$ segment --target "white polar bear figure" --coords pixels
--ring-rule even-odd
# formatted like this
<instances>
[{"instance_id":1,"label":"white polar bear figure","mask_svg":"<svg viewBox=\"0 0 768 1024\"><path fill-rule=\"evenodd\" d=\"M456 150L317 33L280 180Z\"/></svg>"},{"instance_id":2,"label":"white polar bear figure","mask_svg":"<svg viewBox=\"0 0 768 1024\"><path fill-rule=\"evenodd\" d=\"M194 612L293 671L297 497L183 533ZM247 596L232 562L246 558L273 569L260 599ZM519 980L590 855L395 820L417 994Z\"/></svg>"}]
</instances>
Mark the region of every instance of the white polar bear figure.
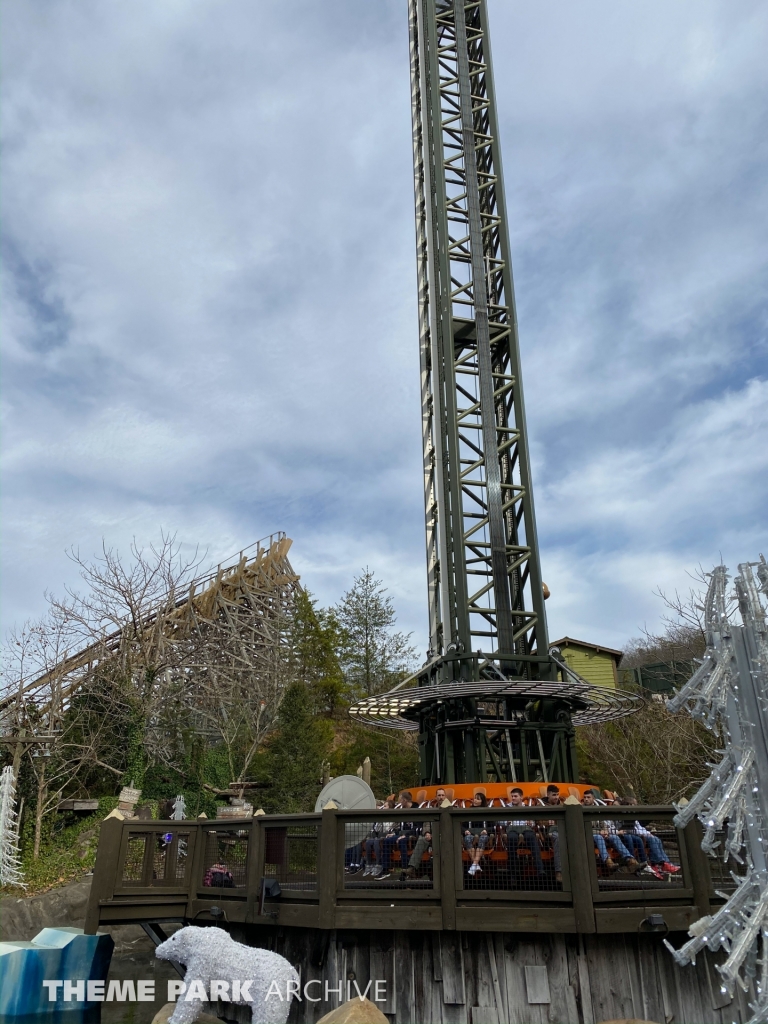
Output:
<instances>
[{"instance_id":1,"label":"white polar bear figure","mask_svg":"<svg viewBox=\"0 0 768 1024\"><path fill-rule=\"evenodd\" d=\"M247 946L235 941L222 928L185 926L155 948L157 958L178 961L186 967L186 991L179 996L169 1024L189 1024L197 1020L204 1008L202 991L199 999L193 990L194 982L202 983L206 993L211 994L211 981L229 981L229 1001L251 1006L253 1024L286 1024L292 996L289 991L298 992L299 975L292 965L283 957L271 951ZM246 991L246 998L233 999L233 982L250 983L250 992ZM184 998L188 992L193 998ZM277 984L278 996L273 983Z\"/></svg>"}]
</instances>

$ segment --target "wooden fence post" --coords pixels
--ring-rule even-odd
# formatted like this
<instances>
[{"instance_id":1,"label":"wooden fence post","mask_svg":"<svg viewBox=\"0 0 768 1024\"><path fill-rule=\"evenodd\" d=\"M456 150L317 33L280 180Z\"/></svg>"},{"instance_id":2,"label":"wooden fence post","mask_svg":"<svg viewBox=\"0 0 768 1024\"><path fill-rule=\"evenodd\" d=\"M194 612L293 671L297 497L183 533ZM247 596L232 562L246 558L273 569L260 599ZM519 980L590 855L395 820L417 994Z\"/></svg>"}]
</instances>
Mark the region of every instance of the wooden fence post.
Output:
<instances>
[{"instance_id":1,"label":"wooden fence post","mask_svg":"<svg viewBox=\"0 0 768 1024\"><path fill-rule=\"evenodd\" d=\"M198 891L202 884L204 871L203 870L207 833L200 820L196 819L191 825L194 830L195 839L192 860L190 867L188 890L187 897L188 901L185 913L185 917L190 920L194 918L193 904L198 899Z\"/></svg>"},{"instance_id":2,"label":"wooden fence post","mask_svg":"<svg viewBox=\"0 0 768 1024\"><path fill-rule=\"evenodd\" d=\"M446 810L442 810L439 819L440 882L440 892L443 930L452 931L456 929L456 881L457 875L456 862L457 852L455 840L456 830L454 823L456 819Z\"/></svg>"},{"instance_id":3,"label":"wooden fence post","mask_svg":"<svg viewBox=\"0 0 768 1024\"><path fill-rule=\"evenodd\" d=\"M579 933L596 933L596 928L592 895L592 873L595 858L588 849L585 832L583 811L580 805L565 805L565 834L571 889L576 926Z\"/></svg>"},{"instance_id":4,"label":"wooden fence post","mask_svg":"<svg viewBox=\"0 0 768 1024\"><path fill-rule=\"evenodd\" d=\"M252 923L257 920L261 894L261 883L264 873L265 827L261 824L260 816L251 818L251 827L249 837L247 872L247 883L248 905L246 916L246 921Z\"/></svg>"},{"instance_id":5,"label":"wooden fence post","mask_svg":"<svg viewBox=\"0 0 768 1024\"><path fill-rule=\"evenodd\" d=\"M322 818L318 851L318 886L319 908L319 928L333 929L335 925L335 911L339 869L338 860L338 826L337 813L334 809L322 810Z\"/></svg>"},{"instance_id":6,"label":"wooden fence post","mask_svg":"<svg viewBox=\"0 0 768 1024\"><path fill-rule=\"evenodd\" d=\"M709 915L711 911L710 897L711 883L710 871L707 856L701 848L701 843L703 832L700 822L695 818L684 828L684 843L694 898L694 902L701 916Z\"/></svg>"},{"instance_id":7,"label":"wooden fence post","mask_svg":"<svg viewBox=\"0 0 768 1024\"><path fill-rule=\"evenodd\" d=\"M96 934L99 923L99 903L112 897L116 885L124 823L120 818L108 817L101 823L99 840L84 927L85 934Z\"/></svg>"}]
</instances>

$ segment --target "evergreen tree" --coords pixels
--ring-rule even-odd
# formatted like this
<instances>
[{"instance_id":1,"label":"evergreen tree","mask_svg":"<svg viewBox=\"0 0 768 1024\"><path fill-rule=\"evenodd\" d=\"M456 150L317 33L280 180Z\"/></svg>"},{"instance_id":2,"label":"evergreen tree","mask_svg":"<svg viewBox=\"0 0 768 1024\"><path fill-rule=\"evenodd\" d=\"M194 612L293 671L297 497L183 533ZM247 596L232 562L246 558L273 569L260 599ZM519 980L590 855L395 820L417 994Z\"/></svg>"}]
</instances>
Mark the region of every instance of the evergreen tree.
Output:
<instances>
[{"instance_id":1,"label":"evergreen tree","mask_svg":"<svg viewBox=\"0 0 768 1024\"><path fill-rule=\"evenodd\" d=\"M342 733L337 732L330 759L332 775L354 774L367 755L371 762L371 787L378 798L416 787L419 776L419 751L416 733L397 730L375 729L350 721Z\"/></svg>"},{"instance_id":2,"label":"evergreen tree","mask_svg":"<svg viewBox=\"0 0 768 1024\"><path fill-rule=\"evenodd\" d=\"M329 755L333 739L333 727L329 721L313 716L310 691L303 682L294 682L286 689L278 714L278 726L266 742L266 762L270 789L265 799L266 809L273 813L294 813L314 810L314 802L320 790L322 763Z\"/></svg>"},{"instance_id":3,"label":"evergreen tree","mask_svg":"<svg viewBox=\"0 0 768 1024\"><path fill-rule=\"evenodd\" d=\"M346 638L334 609L318 608L309 591L299 590L296 598L292 631L292 645L297 678L306 685L313 709L316 713L332 715L336 712L343 697L345 682L339 658L340 651L344 649Z\"/></svg>"},{"instance_id":4,"label":"evergreen tree","mask_svg":"<svg viewBox=\"0 0 768 1024\"><path fill-rule=\"evenodd\" d=\"M402 678L408 671L414 659L415 649L409 643L411 635L393 631L396 617L392 598L388 596L380 580L375 579L373 571L366 567L360 576L354 578L353 586L342 598L336 610L339 621L344 631L345 647L340 655L350 695L353 699L385 691Z\"/></svg>"}]
</instances>

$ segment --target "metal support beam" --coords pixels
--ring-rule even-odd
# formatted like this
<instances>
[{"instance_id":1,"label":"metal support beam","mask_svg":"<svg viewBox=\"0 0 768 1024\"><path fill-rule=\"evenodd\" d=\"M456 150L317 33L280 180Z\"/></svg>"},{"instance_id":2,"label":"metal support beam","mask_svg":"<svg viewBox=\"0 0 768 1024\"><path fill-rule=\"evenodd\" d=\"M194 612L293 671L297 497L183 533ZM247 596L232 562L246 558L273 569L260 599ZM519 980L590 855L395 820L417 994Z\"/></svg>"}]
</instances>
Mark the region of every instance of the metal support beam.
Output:
<instances>
[{"instance_id":1,"label":"metal support beam","mask_svg":"<svg viewBox=\"0 0 768 1024\"><path fill-rule=\"evenodd\" d=\"M482 651L484 663L494 665L506 676L554 679L549 661L519 361L519 350L484 0L411 0L410 13L419 312L424 440L425 500L431 656ZM478 662L459 659L442 662L434 680L477 678ZM526 661L535 651L543 660Z\"/></svg>"},{"instance_id":2,"label":"metal support beam","mask_svg":"<svg viewBox=\"0 0 768 1024\"><path fill-rule=\"evenodd\" d=\"M572 719L603 720L635 711L632 696L618 694L613 708L585 681L555 661L549 650L533 503L514 296L487 23L486 0L409 0L413 136L427 573L430 641L425 666L388 693L363 699L349 710L358 720L387 727L420 730L421 784L530 780L575 781L577 775Z\"/></svg>"}]
</instances>

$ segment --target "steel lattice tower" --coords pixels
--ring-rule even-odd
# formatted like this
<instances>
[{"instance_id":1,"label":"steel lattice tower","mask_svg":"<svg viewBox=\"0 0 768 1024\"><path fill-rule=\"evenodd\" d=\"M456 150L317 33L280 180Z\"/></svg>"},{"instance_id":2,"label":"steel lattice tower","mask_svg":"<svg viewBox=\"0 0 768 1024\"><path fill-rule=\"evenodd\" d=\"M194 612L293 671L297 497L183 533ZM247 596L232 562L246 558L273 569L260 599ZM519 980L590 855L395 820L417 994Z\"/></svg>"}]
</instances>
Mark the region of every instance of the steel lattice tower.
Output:
<instances>
[{"instance_id":1,"label":"steel lattice tower","mask_svg":"<svg viewBox=\"0 0 768 1024\"><path fill-rule=\"evenodd\" d=\"M512 275L484 2L411 0L412 83L427 546L431 652L456 653L459 660L442 664L441 678L466 678L469 668L464 655L482 648L501 664L505 675L551 678L529 465Z\"/></svg>"},{"instance_id":2,"label":"steel lattice tower","mask_svg":"<svg viewBox=\"0 0 768 1024\"><path fill-rule=\"evenodd\" d=\"M633 704L618 693L600 693L550 655L536 530L520 366L518 335L485 0L409 0L423 446L430 642L427 661L417 675L389 693L361 701L351 709L353 715L380 726L420 729L422 783L576 779L574 724L628 713Z\"/></svg>"}]
</instances>

